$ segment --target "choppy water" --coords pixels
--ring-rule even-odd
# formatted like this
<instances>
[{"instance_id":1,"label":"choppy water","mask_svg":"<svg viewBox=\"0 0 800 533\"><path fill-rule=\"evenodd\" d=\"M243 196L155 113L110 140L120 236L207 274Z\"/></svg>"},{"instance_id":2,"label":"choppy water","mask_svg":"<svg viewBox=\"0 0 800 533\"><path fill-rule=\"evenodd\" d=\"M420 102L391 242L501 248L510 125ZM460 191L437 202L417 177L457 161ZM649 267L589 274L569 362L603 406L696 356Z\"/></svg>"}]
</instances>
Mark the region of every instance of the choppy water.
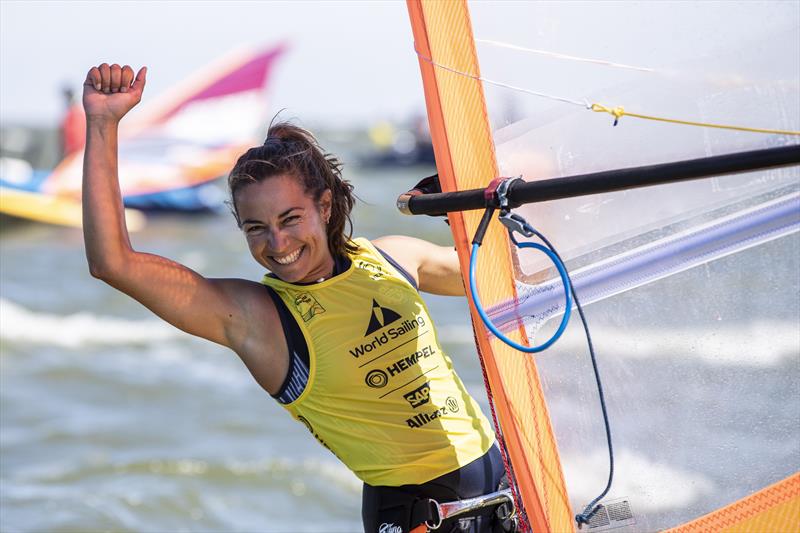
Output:
<instances>
[{"instance_id":1,"label":"choppy water","mask_svg":"<svg viewBox=\"0 0 800 533\"><path fill-rule=\"evenodd\" d=\"M236 356L215 345L189 337L152 317L136 303L88 276L80 233L74 230L39 226L17 226L0 232L0 530L7 532L60 531L180 531L351 532L360 530L360 482L255 384ZM773 425L796 436L800 409L791 402L800 393L795 283L781 305L796 307L779 317L766 316L775 344L756 360L743 355L742 346L753 351L759 346L759 323L734 321L697 347L679 326L666 332L642 317L631 317L608 303L594 333L600 348L615 352L622 362L613 375L664 375L665 360L675 353L696 353L700 357L685 364L724 371L696 374L685 383L686 390L665 390L649 402L672 398L682 410L690 400L708 401L701 391L707 382L724 378L725 372L759 374L759 387L774 393L767 395L740 389L742 406L735 395L720 400L769 414ZM261 273L228 215L195 217L158 216L133 239L137 249L167 255L209 276L260 278ZM395 213L394 196L426 173L426 169L369 173L355 168L351 176L363 201L356 213L356 233L370 238L392 233L412 234L444 244L450 240L447 225L427 217L409 219ZM621 452L620 462L632 471L664 478L665 487L692 487L676 495L666 493L646 511L665 512L714 493L721 479L704 466L722 459L700 454L692 471L673 466L672 457ZM485 405L482 380L475 357L465 301L456 298L428 297L443 340L468 388ZM573 485L576 499L590 498L605 474L602 438L588 451L572 442L566 429L562 442L569 480L587 480ZM551 409L568 423L583 395L571 395L570 373L551 362L546 386L551 396ZM655 389L658 381L632 383L612 379L611 409L623 413L640 388ZM800 464L800 444L790 444L772 452L771 460ZM636 428L618 415L615 426L624 439L645 438L650 428ZM561 350L578 353L585 349L573 326ZM754 450L762 442L760 434L739 439ZM619 494L630 495L639 489L623 479ZM789 257L784 278L797 271L797 257Z\"/></svg>"}]
</instances>

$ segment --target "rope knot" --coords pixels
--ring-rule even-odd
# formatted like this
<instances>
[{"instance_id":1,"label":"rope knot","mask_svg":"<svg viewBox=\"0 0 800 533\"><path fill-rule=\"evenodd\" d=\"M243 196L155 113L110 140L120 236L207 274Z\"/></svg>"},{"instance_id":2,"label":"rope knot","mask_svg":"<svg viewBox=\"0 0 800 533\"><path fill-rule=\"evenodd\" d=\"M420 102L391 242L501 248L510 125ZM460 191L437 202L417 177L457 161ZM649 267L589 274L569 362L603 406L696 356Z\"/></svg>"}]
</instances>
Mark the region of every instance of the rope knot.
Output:
<instances>
[{"instance_id":1,"label":"rope knot","mask_svg":"<svg viewBox=\"0 0 800 533\"><path fill-rule=\"evenodd\" d=\"M595 103L591 105L591 110L597 112L605 112L611 114L615 119L613 125L617 126L619 119L625 115L625 110L623 106L618 106L613 108L609 108L600 104Z\"/></svg>"}]
</instances>

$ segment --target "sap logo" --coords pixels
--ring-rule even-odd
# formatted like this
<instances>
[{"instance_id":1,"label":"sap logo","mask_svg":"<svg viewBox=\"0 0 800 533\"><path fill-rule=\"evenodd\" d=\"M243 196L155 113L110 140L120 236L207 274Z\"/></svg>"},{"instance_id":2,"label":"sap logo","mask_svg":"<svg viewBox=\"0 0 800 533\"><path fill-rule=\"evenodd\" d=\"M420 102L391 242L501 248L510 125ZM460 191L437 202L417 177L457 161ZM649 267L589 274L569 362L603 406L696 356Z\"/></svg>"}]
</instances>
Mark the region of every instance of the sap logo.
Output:
<instances>
[{"instance_id":1,"label":"sap logo","mask_svg":"<svg viewBox=\"0 0 800 533\"><path fill-rule=\"evenodd\" d=\"M396 525L392 523L383 523L379 526L378 533L403 533L401 527Z\"/></svg>"},{"instance_id":2,"label":"sap logo","mask_svg":"<svg viewBox=\"0 0 800 533\"><path fill-rule=\"evenodd\" d=\"M417 408L429 402L430 400L430 386L428 381L421 386L403 395L404 398L408 401L412 408Z\"/></svg>"}]
</instances>

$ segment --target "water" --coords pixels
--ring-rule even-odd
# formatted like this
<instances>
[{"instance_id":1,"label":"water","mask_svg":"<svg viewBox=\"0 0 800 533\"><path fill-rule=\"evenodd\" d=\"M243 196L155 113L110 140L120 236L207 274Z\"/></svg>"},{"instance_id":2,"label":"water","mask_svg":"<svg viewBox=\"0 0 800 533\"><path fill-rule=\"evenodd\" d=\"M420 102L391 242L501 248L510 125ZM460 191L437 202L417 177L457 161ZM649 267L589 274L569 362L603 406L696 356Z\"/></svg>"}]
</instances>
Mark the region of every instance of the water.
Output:
<instances>
[{"instance_id":1,"label":"water","mask_svg":"<svg viewBox=\"0 0 800 533\"><path fill-rule=\"evenodd\" d=\"M193 531L348 532L360 530L360 482L257 385L233 352L208 342L193 338L154 318L140 305L89 276L79 230L31 225L6 226L0 235L0 425L0 531ZM252 259L231 216L224 214L194 217L164 216L151 218L145 230L132 236L135 248L176 259L206 275L260 279L263 271ZM412 234L444 244L451 240L447 224L430 218L408 219L394 209L394 197L431 171L427 167L399 171L349 171L362 201L354 214L355 234L370 238L393 233ZM445 343L472 392L481 398L483 386L475 358L464 299L431 296L427 301L440 324Z\"/></svg>"},{"instance_id":2,"label":"water","mask_svg":"<svg viewBox=\"0 0 800 533\"><path fill-rule=\"evenodd\" d=\"M0 526L3 532L133 531L360 532L360 482L258 386L235 355L218 346L188 336L155 319L140 305L89 276L78 230L28 225L5 228L0 235ZM751 360L740 349L755 334L734 320L722 338L704 340L711 345L694 346L684 325L671 324L663 331L663 306L636 318L611 301L596 307L596 340L601 352L617 353L622 379L609 392L612 411L623 412L642 389L667 388L657 380L625 383L625 372L654 377L667 373L670 354L693 352L700 356L677 370L722 368L721 372L697 373L680 392L666 389L646 401L656 403L671 397L684 410L692 397L710 402L702 387L733 372L758 374L761 386L776 393L760 397L758 391L732 390L721 400L771 414L779 426L796 435L800 409L786 398L797 398L800 388L795 310L780 321L766 313L769 328L784 332L766 359ZM133 236L135 248L176 259L208 276L260 278L262 274L228 214L193 217L164 216L152 218L145 230ZM394 209L394 197L431 169L369 171L352 167L347 172L362 200L355 213L355 234L370 238L393 233L415 235L444 245L451 241L448 227L438 219L402 216ZM582 432L597 430L597 420L575 419L576 403L593 397L588 375L559 374L558 358L549 360L546 388L559 425L572 423L559 433L568 479L586 478L571 489L576 500L587 500L602 488L605 464L602 435L591 450L576 449L568 436L576 421ZM665 487L694 487L656 502L653 512L665 512L711 494L719 481L703 470L710 462L727 469L714 454L697 454L692 472L672 467L672 456L652 458L624 453L620 451L621 468L663 478ZM488 414L464 299L426 296L442 339L464 381ZM646 438L651 429L617 415L614 426L623 442ZM574 323L559 350L585 358L584 346ZM797 465L800 449L791 442L785 450L772 450L775 460ZM798 271L797 238L784 265L784 279ZM760 435L739 427L743 449L758 448ZM689 275L714 280L707 266ZM623 483L617 493L628 497L638 489ZM709 316L715 311L692 305L696 315ZM724 309L724 303L705 301L707 306ZM796 283L781 293L797 295ZM789 295L781 304L798 306ZM642 411L654 410L650 404L636 406ZM576 385L589 392L571 394ZM676 293L665 280L665 293ZM596 415L594 403L585 412ZM726 262L709 268L721 270Z\"/></svg>"}]
</instances>

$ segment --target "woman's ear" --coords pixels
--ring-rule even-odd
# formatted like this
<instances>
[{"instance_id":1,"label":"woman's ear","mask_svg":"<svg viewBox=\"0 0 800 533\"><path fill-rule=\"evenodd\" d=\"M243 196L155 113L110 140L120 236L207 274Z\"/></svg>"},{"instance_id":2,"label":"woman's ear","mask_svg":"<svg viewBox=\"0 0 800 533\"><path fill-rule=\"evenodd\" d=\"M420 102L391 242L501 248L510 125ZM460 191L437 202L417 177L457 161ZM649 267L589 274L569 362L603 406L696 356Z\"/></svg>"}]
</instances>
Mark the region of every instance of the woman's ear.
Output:
<instances>
[{"instance_id":1,"label":"woman's ear","mask_svg":"<svg viewBox=\"0 0 800 533\"><path fill-rule=\"evenodd\" d=\"M326 189L322 194L319 201L319 208L321 217L326 224L329 222L331 216L332 208L332 193L330 189Z\"/></svg>"}]
</instances>

